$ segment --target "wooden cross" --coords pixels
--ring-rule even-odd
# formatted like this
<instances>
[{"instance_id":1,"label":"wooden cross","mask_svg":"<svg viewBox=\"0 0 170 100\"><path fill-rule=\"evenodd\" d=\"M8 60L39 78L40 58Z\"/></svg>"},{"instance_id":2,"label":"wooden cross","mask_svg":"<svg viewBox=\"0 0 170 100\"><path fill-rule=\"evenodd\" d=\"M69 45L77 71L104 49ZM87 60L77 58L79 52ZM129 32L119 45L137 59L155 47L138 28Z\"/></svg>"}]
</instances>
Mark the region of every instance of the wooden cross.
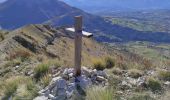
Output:
<instances>
[{"instance_id":1,"label":"wooden cross","mask_svg":"<svg viewBox=\"0 0 170 100\"><path fill-rule=\"evenodd\" d=\"M82 27L83 21L82 20L82 16L75 16L75 19L74 28L67 28L66 30L73 32L75 32L75 55L74 59L75 67L75 73L76 77L81 75L81 59L82 45L82 36L86 37L90 37L94 35L93 34L88 32L82 31Z\"/></svg>"}]
</instances>

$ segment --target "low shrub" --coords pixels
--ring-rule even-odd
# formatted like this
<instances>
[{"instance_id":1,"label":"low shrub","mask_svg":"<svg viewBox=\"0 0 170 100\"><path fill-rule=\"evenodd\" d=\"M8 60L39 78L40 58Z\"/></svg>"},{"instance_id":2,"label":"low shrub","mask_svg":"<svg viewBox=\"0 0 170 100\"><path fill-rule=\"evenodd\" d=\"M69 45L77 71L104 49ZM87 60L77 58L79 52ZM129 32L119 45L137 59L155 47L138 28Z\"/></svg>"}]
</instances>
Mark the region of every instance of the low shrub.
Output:
<instances>
[{"instance_id":1,"label":"low shrub","mask_svg":"<svg viewBox=\"0 0 170 100\"><path fill-rule=\"evenodd\" d=\"M112 57L109 57L105 58L105 64L106 68L111 68L115 66L115 62L114 59L110 58Z\"/></svg>"},{"instance_id":2,"label":"low shrub","mask_svg":"<svg viewBox=\"0 0 170 100\"><path fill-rule=\"evenodd\" d=\"M34 72L35 74L34 73L34 77L38 82L38 80L49 72L49 67L51 67L47 64L42 64L38 65L37 67L35 67Z\"/></svg>"},{"instance_id":3,"label":"low shrub","mask_svg":"<svg viewBox=\"0 0 170 100\"><path fill-rule=\"evenodd\" d=\"M162 90L161 83L159 82L160 81L153 78L149 78L148 81L148 86L151 90L151 91L155 93L161 91Z\"/></svg>"},{"instance_id":4,"label":"low shrub","mask_svg":"<svg viewBox=\"0 0 170 100\"><path fill-rule=\"evenodd\" d=\"M170 81L170 71L161 71L160 70L159 75L158 77L163 80L166 81Z\"/></svg>"},{"instance_id":5,"label":"low shrub","mask_svg":"<svg viewBox=\"0 0 170 100\"><path fill-rule=\"evenodd\" d=\"M95 60L93 64L94 68L97 70L104 70L105 68L105 66L101 60Z\"/></svg>"}]
</instances>

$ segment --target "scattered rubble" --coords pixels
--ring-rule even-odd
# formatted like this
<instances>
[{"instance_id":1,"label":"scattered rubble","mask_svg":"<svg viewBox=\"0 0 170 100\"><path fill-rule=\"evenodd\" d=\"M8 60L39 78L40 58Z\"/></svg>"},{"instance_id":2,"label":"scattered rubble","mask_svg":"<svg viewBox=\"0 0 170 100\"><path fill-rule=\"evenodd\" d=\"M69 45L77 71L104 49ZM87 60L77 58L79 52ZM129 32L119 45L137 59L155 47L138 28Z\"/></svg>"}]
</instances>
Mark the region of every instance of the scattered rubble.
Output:
<instances>
[{"instance_id":1,"label":"scattered rubble","mask_svg":"<svg viewBox=\"0 0 170 100\"><path fill-rule=\"evenodd\" d=\"M59 70L60 71L56 73L62 73L55 75L58 77L54 77L51 82L49 86L48 86L44 89L38 92L40 96L39 96L33 100L66 100L71 100L74 95L80 95L85 96L85 92L86 88L96 85L99 85L106 86L106 85L108 82L108 76L105 71L100 71L89 69L85 67L82 67L82 75L78 77L74 77L74 68L67 68ZM40 99L43 97L45 97L44 99Z\"/></svg>"},{"instance_id":2,"label":"scattered rubble","mask_svg":"<svg viewBox=\"0 0 170 100\"><path fill-rule=\"evenodd\" d=\"M94 69L90 69L86 67L82 67L82 75L78 77L75 77L74 74L74 68L60 68L52 74L53 79L52 80L50 83L50 85L40 91L39 92L39 96L33 100L74 100L75 97L85 97L86 95L86 90L88 87L97 86L101 86L105 87L109 86L109 81L108 81L110 76L106 73L107 71L105 70L101 71ZM124 72L120 75L121 77L120 83L119 81L116 86L121 88L122 89L115 92L117 95L121 95L123 99L126 96L131 95L135 89L147 89L147 81L148 77L154 76L156 73L156 71L150 70L148 71L147 71L141 76L137 78L134 78L129 75L128 71L121 71ZM166 87L170 87L170 82L168 81L162 83Z\"/></svg>"}]
</instances>

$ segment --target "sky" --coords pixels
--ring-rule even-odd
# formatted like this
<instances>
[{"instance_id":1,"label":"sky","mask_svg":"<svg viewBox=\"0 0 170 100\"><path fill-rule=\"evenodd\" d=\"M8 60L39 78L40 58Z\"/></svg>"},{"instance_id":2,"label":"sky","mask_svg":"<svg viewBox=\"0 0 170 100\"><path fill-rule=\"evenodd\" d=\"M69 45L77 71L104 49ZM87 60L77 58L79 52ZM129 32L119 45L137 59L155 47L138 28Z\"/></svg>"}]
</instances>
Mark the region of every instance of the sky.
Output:
<instances>
[{"instance_id":1,"label":"sky","mask_svg":"<svg viewBox=\"0 0 170 100\"><path fill-rule=\"evenodd\" d=\"M170 0L62 0L60 1L64 1L69 4L78 8L80 8L86 11L91 10L93 9L91 8L96 8L98 10L103 9L105 6L105 8L120 9L129 9L127 10L132 9L168 9L166 8L170 9ZM5 1L7 0L0 0L0 4L1 3Z\"/></svg>"},{"instance_id":2,"label":"sky","mask_svg":"<svg viewBox=\"0 0 170 100\"><path fill-rule=\"evenodd\" d=\"M1 3L5 1L7 0L0 0L0 4Z\"/></svg>"},{"instance_id":3,"label":"sky","mask_svg":"<svg viewBox=\"0 0 170 100\"><path fill-rule=\"evenodd\" d=\"M112 10L118 10L122 11L121 10L125 11L134 10L140 10L157 9L170 9L170 0L61 0L67 2L69 4L78 8L80 8L86 11L91 11L89 10L95 11L95 10L99 11L103 9L107 9L107 11Z\"/></svg>"}]
</instances>

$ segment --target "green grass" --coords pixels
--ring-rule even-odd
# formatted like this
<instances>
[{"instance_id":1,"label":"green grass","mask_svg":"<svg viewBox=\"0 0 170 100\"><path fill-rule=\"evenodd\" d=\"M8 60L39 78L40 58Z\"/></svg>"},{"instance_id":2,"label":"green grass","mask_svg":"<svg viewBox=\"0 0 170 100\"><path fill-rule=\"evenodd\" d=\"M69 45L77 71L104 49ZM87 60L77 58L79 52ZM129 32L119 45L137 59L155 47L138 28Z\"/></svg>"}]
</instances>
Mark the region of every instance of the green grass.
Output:
<instances>
[{"instance_id":1,"label":"green grass","mask_svg":"<svg viewBox=\"0 0 170 100\"><path fill-rule=\"evenodd\" d=\"M13 95L16 91L17 89L19 80L15 79L17 80L10 80L6 81L6 83L4 85L4 93L5 97L3 98L7 98L6 99Z\"/></svg>"},{"instance_id":2,"label":"green grass","mask_svg":"<svg viewBox=\"0 0 170 100\"><path fill-rule=\"evenodd\" d=\"M169 46L170 46L169 44L157 44L153 45L153 49L152 47L146 47L152 45L152 43L146 42L130 42L123 45L125 46L125 47L128 51L133 52L135 53L143 56L149 58L156 60L160 60L170 58L170 55L167 53L165 52L169 52L170 48Z\"/></svg>"},{"instance_id":3,"label":"green grass","mask_svg":"<svg viewBox=\"0 0 170 100\"><path fill-rule=\"evenodd\" d=\"M86 100L114 100L113 97L113 91L108 89L106 89L102 87L95 87L88 89L87 92Z\"/></svg>"},{"instance_id":4,"label":"green grass","mask_svg":"<svg viewBox=\"0 0 170 100\"><path fill-rule=\"evenodd\" d=\"M160 71L158 77L163 80L166 81L170 81L170 71Z\"/></svg>"},{"instance_id":5,"label":"green grass","mask_svg":"<svg viewBox=\"0 0 170 100\"><path fill-rule=\"evenodd\" d=\"M49 74L47 74L43 76L40 80L43 86L44 87L48 86L50 82L52 79Z\"/></svg>"},{"instance_id":6,"label":"green grass","mask_svg":"<svg viewBox=\"0 0 170 100\"><path fill-rule=\"evenodd\" d=\"M151 90L152 92L156 93L161 91L162 90L161 83L160 84L159 80L153 78L149 78L148 81L148 86Z\"/></svg>"},{"instance_id":7,"label":"green grass","mask_svg":"<svg viewBox=\"0 0 170 100\"><path fill-rule=\"evenodd\" d=\"M26 98L33 99L36 95L37 97L38 90L34 82L31 78L20 76L15 76L17 77L12 77L8 79L2 83L3 86L1 88L1 92L4 92L0 94L3 94L3 100L5 100L10 99L8 98L12 96L14 100L20 100L22 98Z\"/></svg>"},{"instance_id":8,"label":"green grass","mask_svg":"<svg viewBox=\"0 0 170 100\"><path fill-rule=\"evenodd\" d=\"M49 71L49 66L50 68L49 64L42 64L38 65L37 67L35 67L34 71L35 75L34 73L34 77L36 80L40 80L40 78L47 74Z\"/></svg>"}]
</instances>

